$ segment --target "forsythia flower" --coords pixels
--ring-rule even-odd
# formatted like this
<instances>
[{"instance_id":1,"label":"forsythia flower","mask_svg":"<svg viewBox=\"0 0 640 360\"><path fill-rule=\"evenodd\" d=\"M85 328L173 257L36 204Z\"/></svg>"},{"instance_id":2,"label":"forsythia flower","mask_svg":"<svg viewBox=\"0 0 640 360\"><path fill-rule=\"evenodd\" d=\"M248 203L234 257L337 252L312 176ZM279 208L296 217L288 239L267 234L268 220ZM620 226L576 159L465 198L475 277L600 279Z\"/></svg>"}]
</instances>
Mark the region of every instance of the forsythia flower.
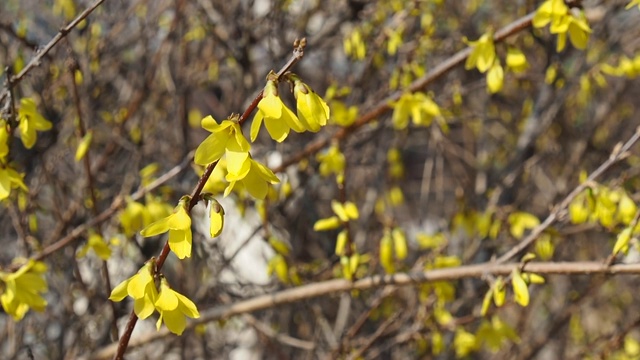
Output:
<instances>
[{"instance_id":1,"label":"forsythia flower","mask_svg":"<svg viewBox=\"0 0 640 360\"><path fill-rule=\"evenodd\" d=\"M476 41L470 41L466 38L463 40L470 46L474 48L468 57L465 64L465 69L469 70L475 67L482 73L486 72L493 64L496 58L496 55L492 31L484 34Z\"/></svg>"},{"instance_id":2,"label":"forsythia flower","mask_svg":"<svg viewBox=\"0 0 640 360\"><path fill-rule=\"evenodd\" d=\"M571 41L574 46L579 49L585 49L588 41L591 30L586 20L585 14L581 11L578 17L574 16L569 8L563 0L548 0L539 6L533 19L533 26L539 28L543 27L550 23L550 32L558 35L557 52L562 51L566 44L567 32Z\"/></svg>"},{"instance_id":3,"label":"forsythia flower","mask_svg":"<svg viewBox=\"0 0 640 360\"><path fill-rule=\"evenodd\" d=\"M128 295L134 299L134 311L140 319L144 319L150 316L155 311L155 303L158 298L158 293L155 284L153 274L153 269L155 262L153 259L145 264L138 272L130 278L125 280L114 288L111 293L109 299L116 302L120 302Z\"/></svg>"},{"instance_id":4,"label":"forsythia flower","mask_svg":"<svg viewBox=\"0 0 640 360\"><path fill-rule=\"evenodd\" d=\"M322 126L325 126L330 116L330 109L324 100L319 96L306 84L301 81L297 76L291 75L290 77L294 82L294 93L297 103L297 111L299 119L303 126L309 131L315 132L319 131Z\"/></svg>"},{"instance_id":5,"label":"forsythia flower","mask_svg":"<svg viewBox=\"0 0 640 360\"><path fill-rule=\"evenodd\" d=\"M195 318L199 318L200 316L195 304L189 299L183 295L171 289L165 278L161 278L160 292L154 305L160 314L160 316L156 324L158 331L163 321L169 330L174 334L181 335L186 327L186 317Z\"/></svg>"},{"instance_id":6,"label":"forsythia flower","mask_svg":"<svg viewBox=\"0 0 640 360\"><path fill-rule=\"evenodd\" d=\"M249 152L250 146L243 134L239 125L235 119L230 119L224 120L219 125L212 116L207 116L201 121L201 126L212 133L197 148L194 158L194 162L200 165L206 165L219 160L226 151L245 152Z\"/></svg>"},{"instance_id":7,"label":"forsythia flower","mask_svg":"<svg viewBox=\"0 0 640 360\"><path fill-rule=\"evenodd\" d=\"M26 192L28 189L23 181L23 175L19 173L15 170L10 167L2 167L0 164L0 200L6 199L10 194L12 188L20 188Z\"/></svg>"},{"instance_id":8,"label":"forsythia flower","mask_svg":"<svg viewBox=\"0 0 640 360\"><path fill-rule=\"evenodd\" d=\"M4 283L0 299L3 309L17 321L22 319L28 310L32 308L37 311L43 311L48 302L40 295L49 289L43 275L47 269L44 263L37 261L30 260L14 273L10 273L0 272L0 281Z\"/></svg>"},{"instance_id":9,"label":"forsythia flower","mask_svg":"<svg viewBox=\"0 0 640 360\"><path fill-rule=\"evenodd\" d=\"M219 236L222 231L224 224L224 215L225 213L223 208L218 201L213 198L210 194L205 194L204 198L208 202L207 207L210 217L210 236L213 238Z\"/></svg>"},{"instance_id":10,"label":"forsythia flower","mask_svg":"<svg viewBox=\"0 0 640 360\"><path fill-rule=\"evenodd\" d=\"M257 106L258 110L253 120L250 133L250 137L252 142L256 139L261 125L264 119L265 126L271 138L281 143L288 135L291 129L299 133L305 130L297 117L293 113L282 101L278 94L277 83L276 81L277 75L272 72L268 76L273 79L268 80L263 92L263 96Z\"/></svg>"},{"instance_id":11,"label":"forsythia flower","mask_svg":"<svg viewBox=\"0 0 640 360\"><path fill-rule=\"evenodd\" d=\"M169 246L179 259L183 259L191 256L192 240L191 223L191 219L187 211L188 204L190 200L189 196L183 196L175 210L174 213L163 219L157 221L151 224L141 231L141 235L145 237L149 237L158 235L168 231L169 233Z\"/></svg>"},{"instance_id":12,"label":"forsythia flower","mask_svg":"<svg viewBox=\"0 0 640 360\"><path fill-rule=\"evenodd\" d=\"M336 216L318 220L314 225L314 231L321 231L332 230L341 226L341 224L349 221L358 219L359 215L358 210L355 204L348 201L343 204L335 200L331 202L332 209Z\"/></svg>"},{"instance_id":13,"label":"forsythia flower","mask_svg":"<svg viewBox=\"0 0 640 360\"><path fill-rule=\"evenodd\" d=\"M241 182L250 194L257 199L264 199L268 191L268 184L276 184L280 181L271 170L262 164L252 159L248 153L236 156L232 162L227 153L228 173L225 179L230 182L225 191L224 196L227 196L233 189L237 182ZM230 166L233 162L234 166Z\"/></svg>"},{"instance_id":14,"label":"forsythia flower","mask_svg":"<svg viewBox=\"0 0 640 360\"><path fill-rule=\"evenodd\" d=\"M21 139L25 147L28 149L32 148L36 141L37 137L36 131L43 131L51 129L52 124L37 112L35 101L30 98L23 98L20 103L21 103L20 109L18 111L19 126L18 127Z\"/></svg>"},{"instance_id":15,"label":"forsythia flower","mask_svg":"<svg viewBox=\"0 0 640 360\"><path fill-rule=\"evenodd\" d=\"M435 116L440 116L440 110L437 104L427 95L420 92L414 93L404 93L397 101L392 104L394 111L392 117L392 121L395 129L400 130L405 128L408 126L409 116L411 116L413 123L420 126L429 126Z\"/></svg>"}]
</instances>

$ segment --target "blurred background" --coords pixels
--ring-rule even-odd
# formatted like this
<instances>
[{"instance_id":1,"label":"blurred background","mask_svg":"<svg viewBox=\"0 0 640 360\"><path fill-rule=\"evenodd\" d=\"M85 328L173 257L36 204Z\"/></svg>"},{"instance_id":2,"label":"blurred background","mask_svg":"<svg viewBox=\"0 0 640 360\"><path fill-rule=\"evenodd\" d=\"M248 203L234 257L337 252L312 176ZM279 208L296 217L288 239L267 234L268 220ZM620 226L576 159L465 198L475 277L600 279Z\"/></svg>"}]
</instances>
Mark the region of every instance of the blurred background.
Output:
<instances>
[{"instance_id":1,"label":"blurred background","mask_svg":"<svg viewBox=\"0 0 640 360\"><path fill-rule=\"evenodd\" d=\"M256 201L240 192L223 199L221 184L209 184L226 211L224 234L213 240L208 235L207 210L200 204L194 211L194 256L180 263L171 254L163 270L173 287L193 300L201 312L260 294L344 276L335 248L337 231L315 232L314 222L332 215L330 200L354 201L360 218L350 224L350 235L361 262L354 277L360 278L391 271L380 263L380 243L385 233L399 228L409 247L407 258L395 258L393 271L404 272L488 261L508 251L523 235L515 229L532 216L539 222L580 182L582 172L591 172L609 157L613 147L636 132L640 66L640 11L635 7L625 11L628 1L571 1L583 9L592 30L587 48L556 51L556 38L546 29L526 29L495 46L505 69L503 89L489 94L484 74L458 66L422 90L439 106L441 115L424 124L395 129L389 110L337 141L334 134L467 46L463 39L474 40L536 10L541 1L510 1L208 0L106 1L65 37L13 88L15 99L33 98L53 129L39 133L35 147L27 150L17 138L10 140L10 159L25 176L30 192L4 200L0 214L0 268L8 267L14 258L32 256L112 206L115 198L128 196L176 167L180 173L138 201L159 218L168 215L182 195L191 193L202 169L190 163L192 152L209 133L200 127L200 119L211 114L218 122L243 111L265 85L266 74L283 66L291 56L294 39L307 38L304 58L292 70L328 102L333 113L329 125L317 133L292 134L281 144L272 141L264 129L252 147L252 156L275 169L316 141L327 139L345 155L345 185L320 170L327 147L279 172L281 182L265 201ZM547 359L632 358L640 336L635 276L549 276L545 285L531 286L531 304L525 309L511 301L480 316L482 301L492 278L335 294L211 323L129 350L127 358L138 359L471 358ZM47 257L48 305L44 312L31 312L19 323L0 313L0 351L6 359L84 359L115 341L110 332L113 316L102 271L108 268L112 287L135 273L146 260L160 252L164 238L141 238L142 221L130 223L123 209L91 229L108 241L113 252L105 266L93 252L79 257L89 233ZM1 117L8 117L7 73L17 74L62 27L94 3L83 0L3 0L0 4ZM540 261L606 260L617 234L629 221L606 222L596 215L580 223L567 214L532 249ZM637 149L603 175L585 202L610 203L615 214L621 197L639 201L638 154ZM73 159L80 140L78 122L93 134L89 152L92 192L83 162ZM527 58L522 70L506 69L505 56L516 48ZM133 305L127 300L114 305L120 331ZM152 319L138 322L133 337L156 331ZM280 83L281 98L294 110L296 105L288 84ZM606 64L617 69L627 57L632 70L606 73ZM621 261L637 262L633 247Z\"/></svg>"}]
</instances>

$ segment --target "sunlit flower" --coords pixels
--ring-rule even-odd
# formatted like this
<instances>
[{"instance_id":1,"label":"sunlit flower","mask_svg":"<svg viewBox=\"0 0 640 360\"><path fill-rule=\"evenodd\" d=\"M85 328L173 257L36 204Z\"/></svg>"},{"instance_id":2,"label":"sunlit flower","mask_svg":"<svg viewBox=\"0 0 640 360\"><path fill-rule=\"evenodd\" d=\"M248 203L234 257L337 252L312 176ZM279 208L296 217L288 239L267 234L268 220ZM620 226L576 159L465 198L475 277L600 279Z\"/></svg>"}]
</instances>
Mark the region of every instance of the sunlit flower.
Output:
<instances>
[{"instance_id":1,"label":"sunlit flower","mask_svg":"<svg viewBox=\"0 0 640 360\"><path fill-rule=\"evenodd\" d=\"M245 166L249 169L245 172L244 170L239 170L240 171L232 174L230 166L231 162L228 158L228 168L229 172L227 175L226 180L230 182L225 191L224 196L227 196L233 189L237 182L240 182L252 196L258 199L264 199L268 193L269 184L275 184L279 183L279 179L275 175L270 169L248 156L241 167L241 169Z\"/></svg>"},{"instance_id":2,"label":"sunlit flower","mask_svg":"<svg viewBox=\"0 0 640 360\"><path fill-rule=\"evenodd\" d=\"M187 211L189 200L189 196L183 196L178 206L175 208L174 213L163 219L157 221L151 224L141 231L141 235L145 237L155 236L169 231L169 246L179 259L183 259L191 256L192 240L191 223L191 219Z\"/></svg>"},{"instance_id":3,"label":"sunlit flower","mask_svg":"<svg viewBox=\"0 0 640 360\"><path fill-rule=\"evenodd\" d=\"M244 136L240 127L235 119L230 119L224 120L219 125L212 116L206 116L201 123L202 127L212 133L197 147L194 159L195 163L202 165L206 165L214 162L220 159L224 155L225 151L248 152L250 148L250 145Z\"/></svg>"},{"instance_id":4,"label":"sunlit flower","mask_svg":"<svg viewBox=\"0 0 640 360\"><path fill-rule=\"evenodd\" d=\"M296 99L298 117L303 126L309 131L316 132L320 130L322 126L325 126L330 116L330 110L326 102L311 89L308 85L304 83L296 76L289 76L294 82L294 95Z\"/></svg>"},{"instance_id":5,"label":"sunlit flower","mask_svg":"<svg viewBox=\"0 0 640 360\"><path fill-rule=\"evenodd\" d=\"M111 293L109 299L116 302L122 301L127 296L134 298L134 310L136 314L140 319L144 319L150 316L155 311L155 303L158 298L158 293L154 282L153 269L155 262L153 259L145 264L137 273L130 278L125 280L114 288Z\"/></svg>"},{"instance_id":6,"label":"sunlit flower","mask_svg":"<svg viewBox=\"0 0 640 360\"><path fill-rule=\"evenodd\" d=\"M297 132L303 132L305 129L296 116L282 101L278 94L277 83L275 79L277 76L273 72L268 75L274 79L268 80L263 92L263 96L257 106L258 110L253 120L250 133L250 137L252 142L256 139L261 125L264 119L265 126L272 139L281 142L287 137L291 129Z\"/></svg>"},{"instance_id":7,"label":"sunlit flower","mask_svg":"<svg viewBox=\"0 0 640 360\"><path fill-rule=\"evenodd\" d=\"M183 295L171 289L165 278L161 279L159 296L155 302L155 307L161 315L156 324L158 331L163 322L171 332L178 335L182 334L186 326L186 317L195 318L199 318L200 316L195 304L189 299Z\"/></svg>"}]
</instances>

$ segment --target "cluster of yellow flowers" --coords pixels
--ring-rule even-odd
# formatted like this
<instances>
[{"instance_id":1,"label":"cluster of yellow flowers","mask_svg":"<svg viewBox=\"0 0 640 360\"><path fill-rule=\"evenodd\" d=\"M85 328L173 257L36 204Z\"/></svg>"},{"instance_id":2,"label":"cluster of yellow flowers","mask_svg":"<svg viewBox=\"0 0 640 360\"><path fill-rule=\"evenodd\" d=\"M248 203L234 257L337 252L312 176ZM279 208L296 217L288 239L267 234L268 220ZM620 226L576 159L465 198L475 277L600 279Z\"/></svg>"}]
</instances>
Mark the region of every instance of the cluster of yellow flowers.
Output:
<instances>
[{"instance_id":1,"label":"cluster of yellow flowers","mask_svg":"<svg viewBox=\"0 0 640 360\"><path fill-rule=\"evenodd\" d=\"M254 159L250 153L251 145L242 132L239 115L233 115L219 123L211 116L204 117L200 125L211 133L197 148L194 157L194 162L199 165L214 164L215 183L208 182L207 190L220 188L218 183L223 176L228 183L224 189L224 196L228 196L234 189L243 188L256 199L264 199L269 191L269 184L275 184L280 181L269 168ZM272 71L268 76L266 85L251 127L251 142L255 141L263 122L272 139L281 142L285 140L290 132L319 131L327 122L330 112L329 107L311 88L300 80L296 75L289 73L285 75L287 80L292 83L297 106L297 116L283 102L278 94L279 77ZM186 317L197 318L199 314L195 304L186 297L172 290L163 276L155 271L155 260L147 263L137 274L121 283L113 289L110 299L114 301L120 301L129 296L134 299L134 311L141 320L148 317L156 310L161 314L157 324L158 329L163 321L169 330L180 335L186 326ZM192 239L190 210L191 196L183 196L171 214L149 224L142 205L131 200L121 218L123 225L138 226L143 222L147 226L139 233L145 237L156 236L168 232L168 243L171 250L179 259L190 258L192 250ZM221 233L224 222L224 210L210 193L205 193L202 198L209 202L210 230L211 237L216 237ZM160 292L157 291L156 281L160 281Z\"/></svg>"},{"instance_id":2,"label":"cluster of yellow flowers","mask_svg":"<svg viewBox=\"0 0 640 360\"><path fill-rule=\"evenodd\" d=\"M164 277L155 275L155 262L153 258L145 264L135 275L124 281L114 288L109 298L110 300L119 302L128 296L134 298L134 311L140 319L146 319L156 311L159 311L160 316L156 324L158 330L163 322L171 332L181 336L186 326L186 317L195 318L199 318L199 313L194 303L189 299L183 295L171 289L167 281ZM160 281L160 291L157 290L156 279Z\"/></svg>"}]
</instances>

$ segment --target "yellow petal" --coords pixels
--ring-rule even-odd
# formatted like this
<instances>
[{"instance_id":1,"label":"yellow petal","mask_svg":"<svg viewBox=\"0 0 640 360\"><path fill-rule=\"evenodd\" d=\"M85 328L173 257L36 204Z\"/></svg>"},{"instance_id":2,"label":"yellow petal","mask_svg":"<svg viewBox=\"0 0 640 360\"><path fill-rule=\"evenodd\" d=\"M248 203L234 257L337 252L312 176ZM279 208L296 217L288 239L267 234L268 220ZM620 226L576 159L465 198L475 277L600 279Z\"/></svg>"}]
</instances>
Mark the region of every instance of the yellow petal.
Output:
<instances>
[{"instance_id":1,"label":"yellow petal","mask_svg":"<svg viewBox=\"0 0 640 360\"><path fill-rule=\"evenodd\" d=\"M524 307L528 305L530 300L528 287L522 276L520 272L515 269L512 273L512 284L515 297L515 301L520 305Z\"/></svg>"},{"instance_id":2,"label":"yellow petal","mask_svg":"<svg viewBox=\"0 0 640 360\"><path fill-rule=\"evenodd\" d=\"M248 152L239 152L227 151L226 160L227 158L227 170L228 172L226 176L226 181L237 181L243 179L249 172L251 168L251 160Z\"/></svg>"},{"instance_id":3,"label":"yellow petal","mask_svg":"<svg viewBox=\"0 0 640 360\"><path fill-rule=\"evenodd\" d=\"M84 158L88 150L92 140L92 136L93 132L89 131L85 135L78 146L75 156L75 162L79 161Z\"/></svg>"},{"instance_id":4,"label":"yellow petal","mask_svg":"<svg viewBox=\"0 0 640 360\"><path fill-rule=\"evenodd\" d=\"M165 279L162 279L161 284L161 289L158 298L155 303L156 308L160 310L167 311L171 311L177 309L178 305L178 299L174 292L168 285Z\"/></svg>"},{"instance_id":5,"label":"yellow petal","mask_svg":"<svg viewBox=\"0 0 640 360\"><path fill-rule=\"evenodd\" d=\"M191 256L192 242L192 234L190 229L186 230L169 230L169 245L171 249L176 255L180 259L188 258Z\"/></svg>"},{"instance_id":6,"label":"yellow petal","mask_svg":"<svg viewBox=\"0 0 640 360\"><path fill-rule=\"evenodd\" d=\"M126 279L115 287L116 288L113 288L109 297L109 300L113 301L118 302L122 301L128 294L127 287L130 280L131 279Z\"/></svg>"},{"instance_id":7,"label":"yellow petal","mask_svg":"<svg viewBox=\"0 0 640 360\"><path fill-rule=\"evenodd\" d=\"M335 216L332 217L318 220L314 225L314 231L321 231L332 230L337 228L341 226L341 222L339 218Z\"/></svg>"},{"instance_id":8,"label":"yellow petal","mask_svg":"<svg viewBox=\"0 0 640 360\"><path fill-rule=\"evenodd\" d=\"M255 141L259 133L260 128L264 117L262 112L261 111L257 111L252 121L250 132L250 138L251 142Z\"/></svg>"}]
</instances>

